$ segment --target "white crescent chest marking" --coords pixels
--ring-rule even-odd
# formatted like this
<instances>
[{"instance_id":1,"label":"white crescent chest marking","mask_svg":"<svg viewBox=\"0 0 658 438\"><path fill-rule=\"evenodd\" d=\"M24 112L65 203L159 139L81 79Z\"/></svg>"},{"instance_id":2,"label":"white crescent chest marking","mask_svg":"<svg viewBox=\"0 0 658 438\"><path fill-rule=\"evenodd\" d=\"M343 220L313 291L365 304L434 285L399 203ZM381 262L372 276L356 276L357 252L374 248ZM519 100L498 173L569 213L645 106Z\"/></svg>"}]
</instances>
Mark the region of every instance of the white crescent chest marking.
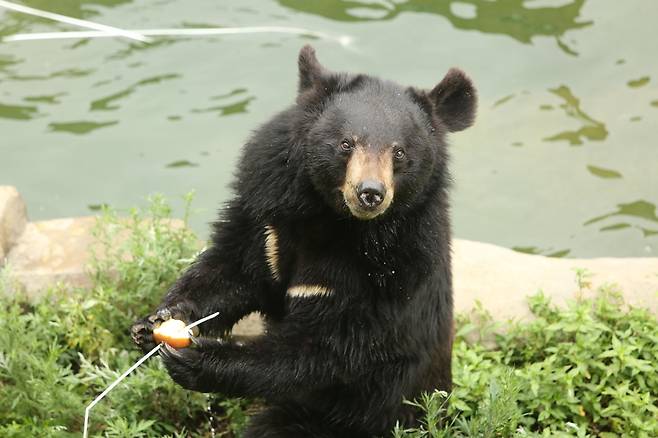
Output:
<instances>
[{"instance_id":1,"label":"white crescent chest marking","mask_svg":"<svg viewBox=\"0 0 658 438\"><path fill-rule=\"evenodd\" d=\"M279 254L278 235L275 229L271 225L267 225L264 232L265 240L264 248L266 261L273 277L277 282L280 278L279 267Z\"/></svg>"},{"instance_id":2,"label":"white crescent chest marking","mask_svg":"<svg viewBox=\"0 0 658 438\"><path fill-rule=\"evenodd\" d=\"M287 295L291 297L299 297L322 296L327 296L332 295L334 291L330 288L320 285L296 285L290 287L287 291Z\"/></svg>"}]
</instances>

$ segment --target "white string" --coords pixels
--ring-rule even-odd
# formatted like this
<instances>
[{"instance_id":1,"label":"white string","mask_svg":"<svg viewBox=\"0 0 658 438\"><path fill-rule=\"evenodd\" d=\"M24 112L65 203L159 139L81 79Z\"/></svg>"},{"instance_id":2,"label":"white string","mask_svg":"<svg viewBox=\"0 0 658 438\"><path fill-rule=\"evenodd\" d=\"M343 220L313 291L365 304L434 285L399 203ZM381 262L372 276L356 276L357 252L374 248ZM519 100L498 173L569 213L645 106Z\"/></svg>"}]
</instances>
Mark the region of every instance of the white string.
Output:
<instances>
[{"instance_id":1,"label":"white string","mask_svg":"<svg viewBox=\"0 0 658 438\"><path fill-rule=\"evenodd\" d=\"M88 434L88 430L89 416L90 410L112 390L119 383L133 371L149 358L153 355L164 345L160 343L141 358L109 386L86 407L85 411L84 422L83 437L87 438Z\"/></svg>"},{"instance_id":2,"label":"white string","mask_svg":"<svg viewBox=\"0 0 658 438\"><path fill-rule=\"evenodd\" d=\"M188 325L184 328L185 331L189 331L190 329L199 325L218 316L220 312L216 312L212 314L211 314L196 321Z\"/></svg>"},{"instance_id":3,"label":"white string","mask_svg":"<svg viewBox=\"0 0 658 438\"><path fill-rule=\"evenodd\" d=\"M254 26L250 27L218 28L173 28L130 30L142 36L200 36L273 33L304 35L336 41L345 47L351 43L351 37L347 36L336 37L324 33L302 28L271 26ZM16 34L4 37L2 41L9 42L66 39L105 38L117 36L106 32L92 31L66 31L64 32L30 33L22 34Z\"/></svg>"},{"instance_id":4,"label":"white string","mask_svg":"<svg viewBox=\"0 0 658 438\"><path fill-rule=\"evenodd\" d=\"M107 36L121 36L142 42L147 42L149 39L135 31L129 31L106 25L49 12L21 5L2 0L0 0L0 7L31 15L81 27L95 30Z\"/></svg>"},{"instance_id":5,"label":"white string","mask_svg":"<svg viewBox=\"0 0 658 438\"><path fill-rule=\"evenodd\" d=\"M120 376L112 383L99 395L86 407L84 417L83 438L87 438L88 436L89 417L91 409L99 402L127 376L157 352L162 347L163 343L160 343L141 358ZM183 329L187 331L200 324L218 316L220 312L215 312L188 325Z\"/></svg>"}]
</instances>

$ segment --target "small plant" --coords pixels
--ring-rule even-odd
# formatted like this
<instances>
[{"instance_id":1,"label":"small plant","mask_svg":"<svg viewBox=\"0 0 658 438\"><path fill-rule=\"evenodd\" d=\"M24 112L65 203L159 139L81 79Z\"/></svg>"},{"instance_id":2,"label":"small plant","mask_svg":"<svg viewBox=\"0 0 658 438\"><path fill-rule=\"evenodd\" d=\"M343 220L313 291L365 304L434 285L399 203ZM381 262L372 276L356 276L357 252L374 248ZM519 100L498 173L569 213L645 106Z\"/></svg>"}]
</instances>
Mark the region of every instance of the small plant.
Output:
<instances>
[{"instance_id":1,"label":"small plant","mask_svg":"<svg viewBox=\"0 0 658 438\"><path fill-rule=\"evenodd\" d=\"M578 297L582 299L582 294L587 290L591 289L592 285L591 281L592 273L588 270L584 268L575 268L574 270L576 277L576 282L578 289L579 294Z\"/></svg>"},{"instance_id":2,"label":"small plant","mask_svg":"<svg viewBox=\"0 0 658 438\"><path fill-rule=\"evenodd\" d=\"M509 370L498 378L491 378L486 396L478 402L477 409L468 414L460 413L449 408L451 396L442 391L437 391L423 394L419 400L406 403L414 407L422 413L418 428L403 429L398 425L394 430L394 438L445 438L472 437L491 438L503 436L515 436L517 426L522 415L517 405L516 401L519 395L520 388L513 373Z\"/></svg>"}]
</instances>

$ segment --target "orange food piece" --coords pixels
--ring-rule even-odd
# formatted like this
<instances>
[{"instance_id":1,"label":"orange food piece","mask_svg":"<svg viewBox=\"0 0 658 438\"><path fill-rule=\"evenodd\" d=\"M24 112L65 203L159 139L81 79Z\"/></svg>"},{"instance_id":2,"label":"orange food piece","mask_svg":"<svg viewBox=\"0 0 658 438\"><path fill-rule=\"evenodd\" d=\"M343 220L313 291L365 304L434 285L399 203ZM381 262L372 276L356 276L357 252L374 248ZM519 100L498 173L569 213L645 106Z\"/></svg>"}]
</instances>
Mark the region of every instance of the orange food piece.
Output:
<instances>
[{"instance_id":1,"label":"orange food piece","mask_svg":"<svg viewBox=\"0 0 658 438\"><path fill-rule=\"evenodd\" d=\"M174 319L170 319L165 321L159 326L153 330L153 337L156 343L164 342L177 349L188 347L191 342L190 336L187 330L185 330L186 325L184 321Z\"/></svg>"}]
</instances>

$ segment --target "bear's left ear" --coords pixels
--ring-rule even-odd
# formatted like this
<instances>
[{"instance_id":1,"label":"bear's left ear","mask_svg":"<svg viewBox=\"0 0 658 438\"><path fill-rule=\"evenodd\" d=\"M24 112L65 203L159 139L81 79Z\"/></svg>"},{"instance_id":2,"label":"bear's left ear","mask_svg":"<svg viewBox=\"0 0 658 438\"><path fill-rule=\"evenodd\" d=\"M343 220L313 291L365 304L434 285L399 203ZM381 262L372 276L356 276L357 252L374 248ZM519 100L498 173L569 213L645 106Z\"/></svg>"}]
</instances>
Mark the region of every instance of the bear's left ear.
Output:
<instances>
[{"instance_id":1,"label":"bear's left ear","mask_svg":"<svg viewBox=\"0 0 658 438\"><path fill-rule=\"evenodd\" d=\"M472 83L465 73L458 69L451 68L441 82L432 89L428 96L438 117L444 122L450 132L454 132L463 130L471 126L474 120L477 104L477 95Z\"/></svg>"},{"instance_id":2,"label":"bear's left ear","mask_svg":"<svg viewBox=\"0 0 658 438\"><path fill-rule=\"evenodd\" d=\"M325 70L316 58L315 49L310 45L305 45L300 51L298 60L299 74L299 94L311 88L320 84L325 72Z\"/></svg>"}]
</instances>

